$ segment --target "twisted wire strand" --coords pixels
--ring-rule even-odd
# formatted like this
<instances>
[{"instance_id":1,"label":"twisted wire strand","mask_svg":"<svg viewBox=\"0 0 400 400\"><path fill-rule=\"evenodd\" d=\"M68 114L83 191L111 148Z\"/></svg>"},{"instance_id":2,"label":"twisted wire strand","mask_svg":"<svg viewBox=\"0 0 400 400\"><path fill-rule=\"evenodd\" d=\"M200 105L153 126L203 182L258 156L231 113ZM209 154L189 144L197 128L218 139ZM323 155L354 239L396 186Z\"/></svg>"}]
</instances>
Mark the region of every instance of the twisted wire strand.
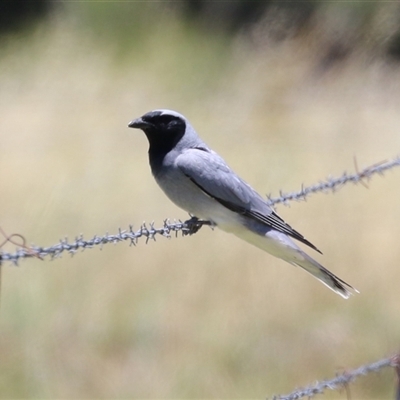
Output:
<instances>
[{"instance_id":1,"label":"twisted wire strand","mask_svg":"<svg viewBox=\"0 0 400 400\"><path fill-rule=\"evenodd\" d=\"M360 183L365 185L365 182L370 180L375 175L383 175L383 173L389 170L400 166L400 155L391 160L373 164L359 171L356 164L356 172L352 174L345 172L340 176L335 178L333 177L329 177L325 180L315 184L306 187L302 186L300 190L296 192L291 192L285 193L281 191L278 197L272 197L271 195L267 195L269 205L273 206L280 203L286 204L290 201L297 200L297 201L306 200L306 198L312 194L322 192L322 193L335 192L345 185L349 183L357 184Z\"/></svg>"}]
</instances>

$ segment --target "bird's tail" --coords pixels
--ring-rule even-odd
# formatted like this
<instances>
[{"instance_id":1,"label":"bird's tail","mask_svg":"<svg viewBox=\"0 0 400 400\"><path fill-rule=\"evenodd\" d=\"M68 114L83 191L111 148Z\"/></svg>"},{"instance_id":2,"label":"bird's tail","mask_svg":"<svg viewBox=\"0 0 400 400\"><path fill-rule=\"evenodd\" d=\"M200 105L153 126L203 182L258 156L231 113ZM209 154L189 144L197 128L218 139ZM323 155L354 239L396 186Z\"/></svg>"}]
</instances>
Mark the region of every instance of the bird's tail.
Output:
<instances>
[{"instance_id":1,"label":"bird's tail","mask_svg":"<svg viewBox=\"0 0 400 400\"><path fill-rule=\"evenodd\" d=\"M300 250L302 257L296 257L296 260L290 260L289 262L304 269L329 288L347 300L354 292L359 293L357 289L354 288L328 270L312 258L302 251Z\"/></svg>"},{"instance_id":2,"label":"bird's tail","mask_svg":"<svg viewBox=\"0 0 400 400\"><path fill-rule=\"evenodd\" d=\"M264 232L257 225L258 231L253 227L253 229L247 229L237 230L233 233L242 239L271 254L286 261L291 264L302 268L308 272L325 285L339 295L346 299L350 297L353 293L358 293L358 291L348 284L336 276L320 264L299 248L289 236L275 230L270 229Z\"/></svg>"}]
</instances>

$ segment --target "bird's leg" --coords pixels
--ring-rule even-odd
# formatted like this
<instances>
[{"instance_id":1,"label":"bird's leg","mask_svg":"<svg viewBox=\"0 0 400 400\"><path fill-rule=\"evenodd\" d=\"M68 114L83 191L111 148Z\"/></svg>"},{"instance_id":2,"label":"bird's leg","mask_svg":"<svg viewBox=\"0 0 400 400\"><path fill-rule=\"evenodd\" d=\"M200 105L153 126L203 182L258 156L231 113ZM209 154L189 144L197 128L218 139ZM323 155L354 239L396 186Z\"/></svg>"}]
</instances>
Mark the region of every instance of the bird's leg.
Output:
<instances>
[{"instance_id":1,"label":"bird's leg","mask_svg":"<svg viewBox=\"0 0 400 400\"><path fill-rule=\"evenodd\" d=\"M183 223L187 226L187 230L184 230L183 233L185 235L192 235L198 232L203 225L207 225L212 227L216 225L212 221L202 220L189 214L191 218Z\"/></svg>"}]
</instances>

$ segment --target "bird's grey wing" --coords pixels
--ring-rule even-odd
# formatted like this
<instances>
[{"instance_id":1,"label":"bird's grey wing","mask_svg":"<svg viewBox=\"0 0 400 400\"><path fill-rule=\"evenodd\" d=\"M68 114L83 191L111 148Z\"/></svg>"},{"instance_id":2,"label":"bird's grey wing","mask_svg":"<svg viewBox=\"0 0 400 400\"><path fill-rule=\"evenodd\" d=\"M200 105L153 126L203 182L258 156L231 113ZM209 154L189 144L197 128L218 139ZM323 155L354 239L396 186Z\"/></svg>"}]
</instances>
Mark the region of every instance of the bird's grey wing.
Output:
<instances>
[{"instance_id":1,"label":"bird's grey wing","mask_svg":"<svg viewBox=\"0 0 400 400\"><path fill-rule=\"evenodd\" d=\"M196 185L205 193L232 211L236 212L259 222L278 231L288 235L321 253L315 246L280 218L258 193L232 171L218 154L204 147L198 147L189 149L185 151L176 158L176 166Z\"/></svg>"}]
</instances>

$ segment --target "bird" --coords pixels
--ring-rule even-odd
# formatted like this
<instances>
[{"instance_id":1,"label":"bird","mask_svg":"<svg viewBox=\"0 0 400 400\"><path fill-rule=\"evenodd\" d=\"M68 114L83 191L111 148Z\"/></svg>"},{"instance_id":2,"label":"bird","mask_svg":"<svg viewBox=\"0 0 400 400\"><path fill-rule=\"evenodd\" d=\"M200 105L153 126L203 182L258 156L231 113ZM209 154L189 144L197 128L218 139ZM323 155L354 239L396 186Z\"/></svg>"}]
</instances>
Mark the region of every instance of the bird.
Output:
<instances>
[{"instance_id":1,"label":"bird","mask_svg":"<svg viewBox=\"0 0 400 400\"><path fill-rule=\"evenodd\" d=\"M209 148L198 135L188 120L181 114L175 111L166 109L155 109L129 122L128 127L143 130L149 142L148 154L151 171L157 183L171 201L194 217L235 235L249 243L291 264L302 268L336 293L346 299L358 291L324 267L301 249L293 239L322 254L319 249L284 221L252 187L237 175L217 153Z\"/></svg>"}]
</instances>

